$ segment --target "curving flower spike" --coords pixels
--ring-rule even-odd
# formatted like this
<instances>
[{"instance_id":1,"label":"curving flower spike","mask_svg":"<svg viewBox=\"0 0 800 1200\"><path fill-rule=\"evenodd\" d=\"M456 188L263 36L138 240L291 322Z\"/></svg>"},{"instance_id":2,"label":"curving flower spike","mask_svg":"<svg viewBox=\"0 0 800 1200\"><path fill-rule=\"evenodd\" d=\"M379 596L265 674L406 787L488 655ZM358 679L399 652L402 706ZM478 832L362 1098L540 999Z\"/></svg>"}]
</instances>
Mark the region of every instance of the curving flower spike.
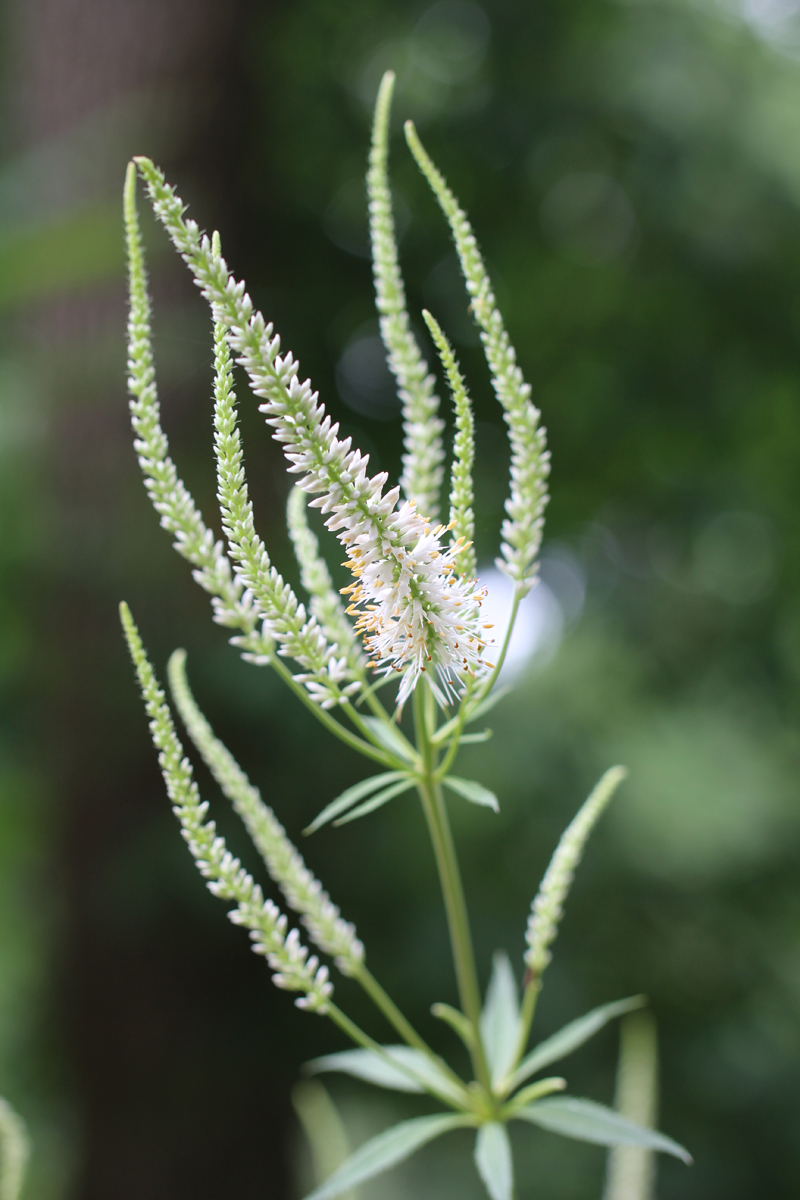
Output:
<instances>
[{"instance_id":1,"label":"curving flower spike","mask_svg":"<svg viewBox=\"0 0 800 1200\"><path fill-rule=\"evenodd\" d=\"M410 325L403 280L399 266L388 172L389 123L395 75L388 70L384 75L376 99L367 183L374 279L381 334L387 353L387 363L396 380L403 407L404 448L403 471L400 482L404 495L433 520L438 515L439 497L443 476L444 451L442 442L443 422L438 415L439 399L435 392L435 379L429 370Z\"/></svg>"},{"instance_id":2,"label":"curving flower spike","mask_svg":"<svg viewBox=\"0 0 800 1200\"><path fill-rule=\"evenodd\" d=\"M263 542L256 532L244 469L229 351L224 329L218 322L215 326L214 441L220 509L231 556L237 567L237 578L245 586L282 656L293 658L305 671L295 679L304 683L313 700L325 709L334 708L362 685L353 681L345 660L337 657L315 615L308 619L305 608L271 563Z\"/></svg>"},{"instance_id":3,"label":"curving flower spike","mask_svg":"<svg viewBox=\"0 0 800 1200\"><path fill-rule=\"evenodd\" d=\"M347 975L355 974L364 959L364 949L352 924L343 920L338 909L309 870L272 810L264 801L224 744L214 734L212 728L195 701L186 676L186 652L177 649L168 662L168 677L174 702L192 740L218 785L243 821L271 876L281 889L289 905L300 914L315 944L336 959L337 966Z\"/></svg>"},{"instance_id":4,"label":"curving flower spike","mask_svg":"<svg viewBox=\"0 0 800 1200\"><path fill-rule=\"evenodd\" d=\"M476 561L474 548L473 469L475 452L473 411L469 395L452 347L435 318L427 310L423 310L423 317L432 336L447 376L452 395L456 419L456 431L453 448L454 455L452 463L449 520L453 535L453 543L460 546L457 563L458 573L463 576L475 575Z\"/></svg>"},{"instance_id":5,"label":"curving flower spike","mask_svg":"<svg viewBox=\"0 0 800 1200\"><path fill-rule=\"evenodd\" d=\"M234 901L237 906L228 913L231 921L249 930L255 952L265 956L274 973L273 980L278 987L303 993L295 1004L321 1014L327 1013L333 988L328 978L328 970L300 944L297 930L286 934L287 920L272 901L264 899L261 889L227 849L224 839L217 835L215 822L205 820L209 805L201 801L190 763L176 734L170 711L147 656L138 631L127 605L121 603L120 616L129 650L135 667L150 723L151 736L159 754L159 763L173 810L180 821L184 838L210 891L221 898Z\"/></svg>"},{"instance_id":6,"label":"curving flower spike","mask_svg":"<svg viewBox=\"0 0 800 1200\"><path fill-rule=\"evenodd\" d=\"M536 576L536 559L541 541L550 462L544 430L540 425L540 413L530 399L530 385L524 381L514 350L499 313L485 266L468 218L422 145L411 121L404 126L408 145L448 220L471 300L471 309L481 331L481 337L495 392L503 408L511 449L511 479L510 494L505 504L507 515L502 527L502 558L497 558L497 566L516 583L517 596L524 596L533 586Z\"/></svg>"}]
</instances>

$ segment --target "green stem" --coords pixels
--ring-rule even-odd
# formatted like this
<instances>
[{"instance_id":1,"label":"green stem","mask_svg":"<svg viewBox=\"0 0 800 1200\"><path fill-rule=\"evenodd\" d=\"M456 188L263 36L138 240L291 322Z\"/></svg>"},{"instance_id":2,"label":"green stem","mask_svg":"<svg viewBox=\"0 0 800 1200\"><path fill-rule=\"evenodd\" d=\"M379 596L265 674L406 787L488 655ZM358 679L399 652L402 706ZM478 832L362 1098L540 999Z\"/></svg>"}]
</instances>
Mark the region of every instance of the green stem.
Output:
<instances>
[{"instance_id":1,"label":"green stem","mask_svg":"<svg viewBox=\"0 0 800 1200\"><path fill-rule=\"evenodd\" d=\"M436 752L430 741L430 712L426 711L429 690L424 680L419 682L414 692L414 716L418 750L421 758L422 773L417 785L433 846L445 905L461 1007L474 1030L473 1065L477 1080L490 1092L491 1081L481 1040L479 1026L481 1002L470 927L457 858L440 786L435 780Z\"/></svg>"},{"instance_id":2,"label":"green stem","mask_svg":"<svg viewBox=\"0 0 800 1200\"><path fill-rule=\"evenodd\" d=\"M525 1052L527 1045L541 983L534 978L525 987L520 1015L519 1028L519 1035L511 1065L506 1073L505 1083L511 1080ZM501 1086L500 1091L502 1095L508 1089Z\"/></svg>"},{"instance_id":3,"label":"green stem","mask_svg":"<svg viewBox=\"0 0 800 1200\"><path fill-rule=\"evenodd\" d=\"M379 983L364 964L361 964L353 976L360 984L399 1034L408 1044L434 1058L437 1057L411 1025Z\"/></svg>"},{"instance_id":4,"label":"green stem","mask_svg":"<svg viewBox=\"0 0 800 1200\"><path fill-rule=\"evenodd\" d=\"M273 656L269 663L304 704L328 730L352 748L385 766L396 767L399 763L404 769L408 764L402 764L386 751L375 747L350 732L313 701L304 687L296 682L291 672L277 656Z\"/></svg>"},{"instance_id":5,"label":"green stem","mask_svg":"<svg viewBox=\"0 0 800 1200\"><path fill-rule=\"evenodd\" d=\"M419 1050L436 1063L437 1067L445 1071L457 1085L463 1086L463 1082L449 1067L427 1044L412 1026L368 969L362 964L354 976L377 1006L400 1035L409 1045Z\"/></svg>"}]
</instances>

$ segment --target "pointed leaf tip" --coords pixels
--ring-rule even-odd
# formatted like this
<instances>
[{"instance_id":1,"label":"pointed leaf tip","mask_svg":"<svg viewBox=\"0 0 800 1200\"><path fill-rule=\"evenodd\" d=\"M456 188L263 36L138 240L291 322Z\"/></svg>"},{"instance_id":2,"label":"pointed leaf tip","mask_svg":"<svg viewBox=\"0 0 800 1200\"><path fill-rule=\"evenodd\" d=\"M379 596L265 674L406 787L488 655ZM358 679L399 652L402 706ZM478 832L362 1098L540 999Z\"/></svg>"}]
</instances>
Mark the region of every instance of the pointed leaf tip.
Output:
<instances>
[{"instance_id":1,"label":"pointed leaf tip","mask_svg":"<svg viewBox=\"0 0 800 1200\"><path fill-rule=\"evenodd\" d=\"M511 1067L515 1050L519 1039L519 1003L517 983L507 954L503 951L496 951L493 960L493 968L484 1006L480 1019L480 1032L493 1084L500 1080Z\"/></svg>"},{"instance_id":2,"label":"pointed leaf tip","mask_svg":"<svg viewBox=\"0 0 800 1200\"><path fill-rule=\"evenodd\" d=\"M456 1128L472 1124L472 1118L452 1115L435 1115L404 1121L365 1143L324 1183L307 1196L305 1200L333 1200L344 1192L384 1172L407 1158L418 1149L442 1134Z\"/></svg>"},{"instance_id":3,"label":"pointed leaf tip","mask_svg":"<svg viewBox=\"0 0 800 1200\"><path fill-rule=\"evenodd\" d=\"M515 1119L522 1119L548 1130L574 1139L607 1146L620 1145L634 1145L671 1154L690 1166L693 1160L684 1147L665 1135L637 1124L623 1117L613 1109L593 1101L567 1096L541 1100L513 1113Z\"/></svg>"}]
</instances>

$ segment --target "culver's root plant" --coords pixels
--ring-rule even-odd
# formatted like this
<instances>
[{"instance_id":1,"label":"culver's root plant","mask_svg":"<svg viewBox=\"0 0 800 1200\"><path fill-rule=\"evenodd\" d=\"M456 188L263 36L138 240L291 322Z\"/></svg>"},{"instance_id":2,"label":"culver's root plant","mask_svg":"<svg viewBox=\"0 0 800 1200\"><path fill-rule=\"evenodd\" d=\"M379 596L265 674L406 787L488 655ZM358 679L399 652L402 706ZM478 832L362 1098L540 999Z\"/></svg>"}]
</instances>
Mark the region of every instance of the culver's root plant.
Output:
<instances>
[{"instance_id":1,"label":"culver's root plant","mask_svg":"<svg viewBox=\"0 0 800 1200\"><path fill-rule=\"evenodd\" d=\"M417 792L433 846L446 911L460 1008L434 1003L432 1013L450 1026L469 1051L473 1079L463 1079L425 1043L370 971L365 946L309 870L271 808L212 730L191 695L183 650L173 653L167 672L174 704L196 750L244 823L284 904L299 917L301 932L226 846L201 799L166 701L127 606L121 605L122 623L140 683L167 791L187 844L211 892L230 904L230 919L247 930L280 988L297 993L296 1005L333 1022L356 1046L314 1061L310 1070L345 1072L377 1086L435 1097L443 1111L403 1121L364 1144L312 1193L310 1200L330 1200L395 1165L426 1143L462 1126L475 1130L474 1162L492 1200L512 1200L515 1185L507 1123L526 1122L565 1136L604 1145L632 1145L689 1158L677 1143L601 1104L568 1096L561 1076L539 1077L614 1018L641 1005L638 997L600 1006L529 1050L535 1008L571 882L589 834L626 772L619 766L607 771L561 838L528 915L522 994L507 956L496 953L487 996L481 999L467 910L444 794L496 811L499 801L483 786L453 773L460 746L486 737L466 730L491 707L520 601L535 584L549 466L544 430L508 337L470 223L408 122L406 141L448 221L511 446L510 486L497 565L515 584L511 620L499 645L481 611L486 592L475 573L472 471L475 449L470 396L445 333L430 312L422 313L441 360L454 415L448 499L442 500L447 455L437 386L411 327L396 247L387 165L393 75L388 73L378 93L367 179L377 307L389 364L402 402L404 449L400 481L369 472L369 459L340 432L310 383L223 259L219 237L202 233L158 168L145 157L130 164L124 193L130 280L129 383L135 447L152 504L211 601L214 616L247 661L274 670L325 729L375 764L377 772L328 802L306 832L360 818L407 792ZM150 306L136 204L137 170L156 213L211 308L215 344L214 447L222 539L211 531L178 474L161 427L150 335ZM288 503L288 527L306 597L301 600L274 567L254 524L237 421L233 363L240 364L295 482ZM377 1007L393 1040L383 1045L359 1028L336 1003L330 965L362 986ZM309 504L324 513L326 527L343 548L353 581L338 594L307 517ZM414 735L404 733L399 717L411 707Z\"/></svg>"}]
</instances>

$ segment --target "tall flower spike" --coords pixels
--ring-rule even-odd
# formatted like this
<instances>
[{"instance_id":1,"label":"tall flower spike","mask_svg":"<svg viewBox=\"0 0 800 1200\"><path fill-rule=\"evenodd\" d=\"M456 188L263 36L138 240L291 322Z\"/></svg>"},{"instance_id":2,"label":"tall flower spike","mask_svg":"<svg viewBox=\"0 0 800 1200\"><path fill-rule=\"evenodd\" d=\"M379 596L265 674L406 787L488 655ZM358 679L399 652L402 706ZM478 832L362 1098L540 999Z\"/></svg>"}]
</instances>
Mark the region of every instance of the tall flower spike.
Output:
<instances>
[{"instance_id":1,"label":"tall flower spike","mask_svg":"<svg viewBox=\"0 0 800 1200\"><path fill-rule=\"evenodd\" d=\"M444 455L442 440L443 422L438 415L439 399L435 392L435 378L429 371L411 327L406 305L405 289L399 265L388 173L389 126L395 75L389 70L383 77L376 100L367 180L374 279L381 334L387 353L387 362L398 384L398 393L403 405L404 448L403 471L400 481L405 496L416 504L419 511L434 520L438 514Z\"/></svg>"},{"instance_id":2,"label":"tall flower spike","mask_svg":"<svg viewBox=\"0 0 800 1200\"><path fill-rule=\"evenodd\" d=\"M337 966L347 975L355 974L364 959L364 950L353 925L343 920L338 909L309 870L273 812L262 800L258 789L254 787L223 743L217 739L191 693L185 670L186 654L182 649L174 652L169 661L168 676L173 700L193 742L220 788L244 823L272 878L281 889L289 905L303 917L303 922L317 947L336 959Z\"/></svg>"},{"instance_id":3,"label":"tall flower spike","mask_svg":"<svg viewBox=\"0 0 800 1200\"><path fill-rule=\"evenodd\" d=\"M336 658L315 616L308 619L304 607L271 563L264 544L255 531L252 508L244 472L240 434L237 426L236 405L229 351L223 326L217 323L215 327L214 440L220 509L231 556L237 565L237 574L251 595L271 634L279 645L279 654L293 658L304 668L304 674L297 676L306 686L313 699L324 708L334 707L360 686L359 682L352 682L345 655Z\"/></svg>"},{"instance_id":4,"label":"tall flower spike","mask_svg":"<svg viewBox=\"0 0 800 1200\"><path fill-rule=\"evenodd\" d=\"M549 471L549 453L546 449L545 430L539 425L540 413L530 400L530 385L525 382L516 360L516 355L497 308L490 281L467 216L421 144L412 122L407 122L405 128L408 144L449 222L471 301L471 309L481 331L481 337L495 392L503 408L511 449L511 488L505 504L507 516L502 525L502 556L496 565L515 582L518 595L525 595L535 583L536 559L541 541Z\"/></svg>"},{"instance_id":5,"label":"tall flower spike","mask_svg":"<svg viewBox=\"0 0 800 1200\"><path fill-rule=\"evenodd\" d=\"M248 373L254 393L266 401L261 407L289 462L289 471L302 476L298 486L310 493L322 493L312 503L328 515L326 523L345 545L356 582L352 587L351 611L361 614L357 628L362 633L376 670L403 674L397 701L402 705L425 671L438 702L444 705L472 679L484 673L486 640L480 622L480 605L485 593L473 583L454 578L453 551L440 545L445 526L432 529L409 501L398 510L399 487L383 493L387 475L367 476L368 457L337 437L338 431L308 382L298 383L299 365L290 354L279 356L280 342L239 283L232 278L218 249L191 220L184 220L182 202L149 160L136 159L157 213L213 310L215 321L228 329L228 339Z\"/></svg>"},{"instance_id":6,"label":"tall flower spike","mask_svg":"<svg viewBox=\"0 0 800 1200\"><path fill-rule=\"evenodd\" d=\"M217 835L214 821L205 821L208 805L201 801L190 763L176 734L170 712L146 655L140 636L127 606L123 603L120 607L121 620L150 720L151 737L159 753L159 761L170 801L182 827L182 832L200 872L208 881L209 891L223 899L235 901L236 906L229 914L230 921L249 929L255 952L264 955L273 972L273 980L278 987L304 994L295 1002L300 1007L325 1014L333 988L328 979L328 970L301 945L297 929L286 933L287 920L272 901L264 899L261 889L228 851L224 839Z\"/></svg>"},{"instance_id":7,"label":"tall flower spike","mask_svg":"<svg viewBox=\"0 0 800 1200\"><path fill-rule=\"evenodd\" d=\"M125 176L124 205L129 272L128 362L131 422L136 439L134 443L148 495L161 519L161 525L175 536L174 547L194 568L193 577L212 597L215 622L242 631L243 636L231 639L248 657L261 661L269 660L274 649L271 637L258 630L259 614L252 601L233 574L221 541L217 541L206 525L168 453L168 442L161 425L151 341L150 308L143 246L135 200L136 172L131 163Z\"/></svg>"},{"instance_id":8,"label":"tall flower spike","mask_svg":"<svg viewBox=\"0 0 800 1200\"><path fill-rule=\"evenodd\" d=\"M469 395L452 348L438 323L427 310L423 310L423 315L447 375L455 410L456 430L454 439L449 508L449 520L453 543L461 547L456 561L458 573L466 578L474 575L477 568L474 548L473 469L475 450L473 413Z\"/></svg>"},{"instance_id":9,"label":"tall flower spike","mask_svg":"<svg viewBox=\"0 0 800 1200\"><path fill-rule=\"evenodd\" d=\"M575 870L582 856L586 842L597 820L604 810L620 783L626 778L628 771L624 766L614 766L605 773L560 839L532 905L526 932L527 949L523 958L533 979L538 982L551 958L549 947L556 937L565 901L573 880Z\"/></svg>"},{"instance_id":10,"label":"tall flower spike","mask_svg":"<svg viewBox=\"0 0 800 1200\"><path fill-rule=\"evenodd\" d=\"M301 581L310 598L310 608L329 642L333 644L340 656L345 655L351 670L362 676L366 665L352 625L347 616L339 595L335 589L326 563L319 551L319 543L307 520L307 497L299 487L293 486L287 504L287 527L301 572Z\"/></svg>"}]
</instances>

